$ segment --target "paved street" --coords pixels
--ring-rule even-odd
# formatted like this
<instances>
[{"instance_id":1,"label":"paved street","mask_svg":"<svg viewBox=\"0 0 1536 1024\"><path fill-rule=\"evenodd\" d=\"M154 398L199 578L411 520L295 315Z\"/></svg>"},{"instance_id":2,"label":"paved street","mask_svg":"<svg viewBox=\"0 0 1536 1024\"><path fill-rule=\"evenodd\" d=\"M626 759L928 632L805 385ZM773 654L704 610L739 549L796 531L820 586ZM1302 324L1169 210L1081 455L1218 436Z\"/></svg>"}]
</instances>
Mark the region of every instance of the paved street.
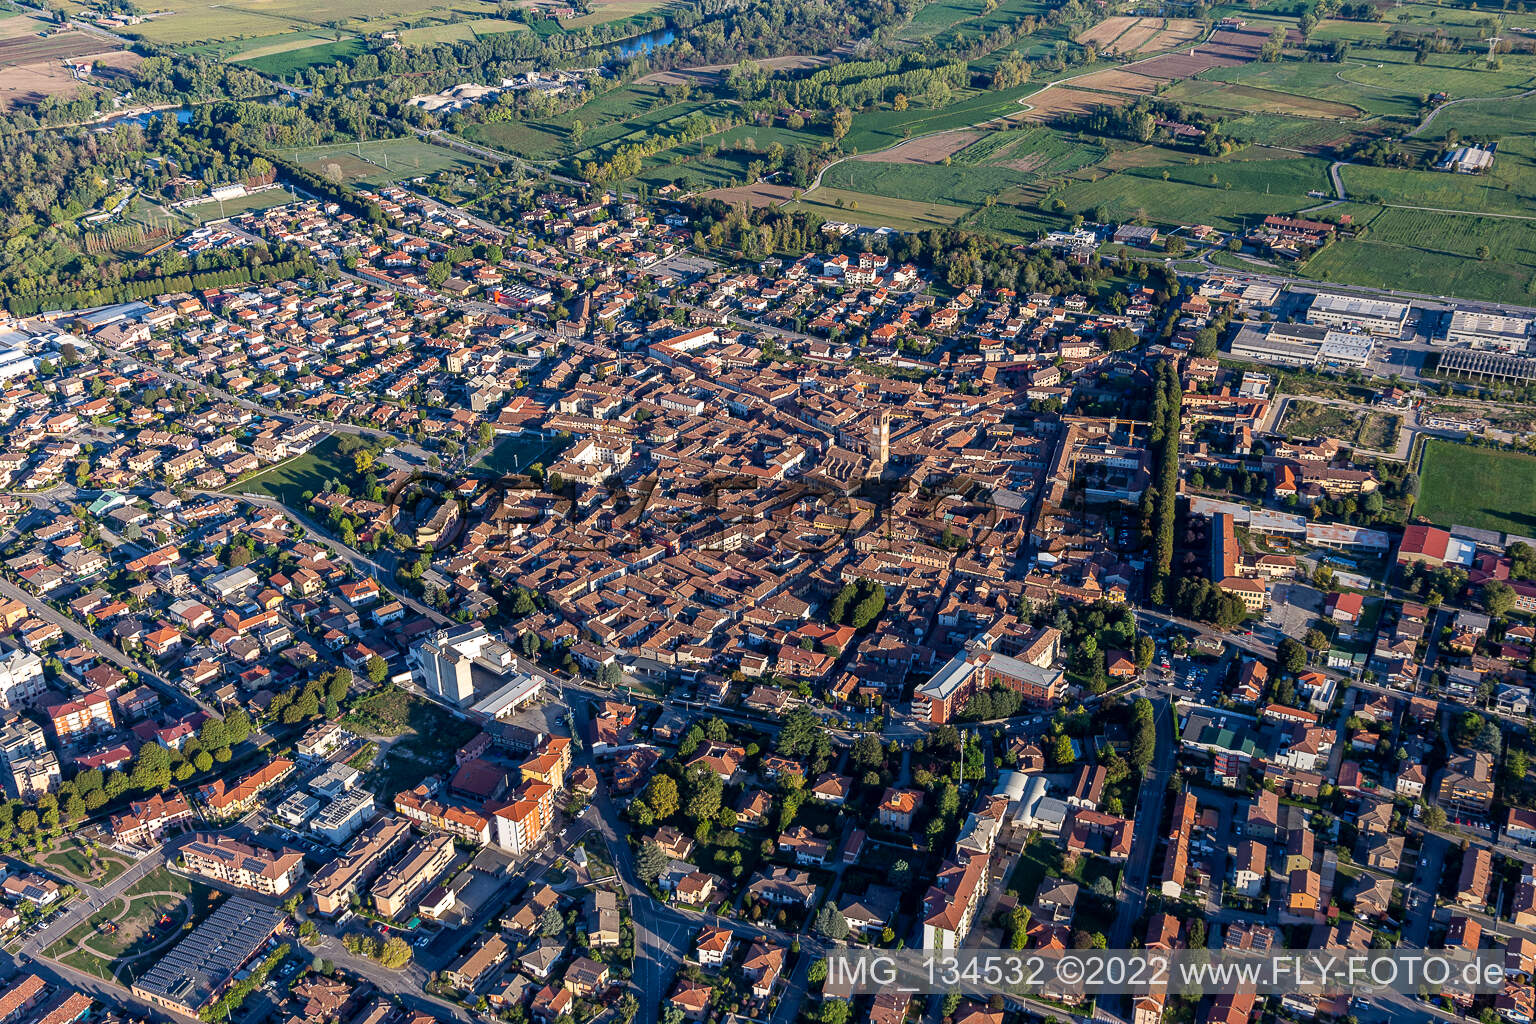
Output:
<instances>
[{"instance_id":1,"label":"paved street","mask_svg":"<svg viewBox=\"0 0 1536 1024\"><path fill-rule=\"evenodd\" d=\"M71 618L56 611L44 601L0 576L0 595L26 604L39 618L59 626L65 633L110 661L125 672L133 671L145 683L153 687L169 698L172 704L194 703L209 714L216 714L213 708L204 701L173 686L157 673L130 658L108 640L97 636L84 625Z\"/></svg>"}]
</instances>

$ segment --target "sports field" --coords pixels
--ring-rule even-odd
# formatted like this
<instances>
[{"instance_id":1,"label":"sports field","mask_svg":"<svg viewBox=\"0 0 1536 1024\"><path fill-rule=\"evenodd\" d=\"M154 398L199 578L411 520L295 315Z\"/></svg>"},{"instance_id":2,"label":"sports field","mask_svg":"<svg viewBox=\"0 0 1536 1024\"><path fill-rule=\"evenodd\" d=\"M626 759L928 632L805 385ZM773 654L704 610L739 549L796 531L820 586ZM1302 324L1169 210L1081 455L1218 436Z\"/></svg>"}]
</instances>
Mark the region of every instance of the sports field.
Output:
<instances>
[{"instance_id":1,"label":"sports field","mask_svg":"<svg viewBox=\"0 0 1536 1024\"><path fill-rule=\"evenodd\" d=\"M214 201L181 208L180 212L194 219L200 224L219 219L233 217L241 213L257 210L263 210L297 201L297 197L285 188L279 187L255 192L243 197L219 203Z\"/></svg>"},{"instance_id":2,"label":"sports field","mask_svg":"<svg viewBox=\"0 0 1536 1024\"><path fill-rule=\"evenodd\" d=\"M482 165L480 160L465 154L413 138L401 138L349 144L343 144L280 151L284 155L319 176L347 183L382 184L433 174L446 169L471 170Z\"/></svg>"},{"instance_id":3,"label":"sports field","mask_svg":"<svg viewBox=\"0 0 1536 1024\"><path fill-rule=\"evenodd\" d=\"M304 507L303 492L322 493L331 482L356 484L353 460L341 456L338 451L338 435L330 435L305 454L277 465L254 476L231 485L227 490L231 492L265 495L297 508Z\"/></svg>"},{"instance_id":4,"label":"sports field","mask_svg":"<svg viewBox=\"0 0 1536 1024\"><path fill-rule=\"evenodd\" d=\"M1536 457L1516 453L1471 447L1436 438L1425 442L1420 473L1421 492L1413 513L1435 524L1445 526L1460 525L1527 535L1536 534Z\"/></svg>"}]
</instances>

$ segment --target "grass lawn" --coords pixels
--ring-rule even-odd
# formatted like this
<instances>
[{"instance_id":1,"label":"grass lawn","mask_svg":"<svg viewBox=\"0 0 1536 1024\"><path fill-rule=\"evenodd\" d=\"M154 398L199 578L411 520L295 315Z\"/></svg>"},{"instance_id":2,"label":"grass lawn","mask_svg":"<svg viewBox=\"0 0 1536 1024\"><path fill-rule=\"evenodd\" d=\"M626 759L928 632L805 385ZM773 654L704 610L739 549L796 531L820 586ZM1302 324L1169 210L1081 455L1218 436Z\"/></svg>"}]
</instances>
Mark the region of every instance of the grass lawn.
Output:
<instances>
[{"instance_id":1,"label":"grass lawn","mask_svg":"<svg viewBox=\"0 0 1536 1024\"><path fill-rule=\"evenodd\" d=\"M225 490L229 492L250 493L269 496L291 506L302 507L305 502L303 495L307 491L317 494L325 490L328 482L357 484L354 464L350 458L344 457L338 452L339 435L330 435L305 454L272 467L254 476L237 482Z\"/></svg>"},{"instance_id":2,"label":"grass lawn","mask_svg":"<svg viewBox=\"0 0 1536 1024\"><path fill-rule=\"evenodd\" d=\"M1025 847L1013 872L1007 881L1007 889L1017 893L1021 902L1027 906L1032 902L1041 882L1047 877L1060 875L1062 867L1062 850L1053 843L1040 839L1034 839Z\"/></svg>"},{"instance_id":3,"label":"grass lawn","mask_svg":"<svg viewBox=\"0 0 1536 1024\"><path fill-rule=\"evenodd\" d=\"M121 897L113 900L46 950L45 955L105 980L114 980L123 966L138 974L154 962L148 959L165 951L210 913L222 894L210 887L193 883L161 867L130 887Z\"/></svg>"},{"instance_id":4,"label":"grass lawn","mask_svg":"<svg viewBox=\"0 0 1536 1024\"><path fill-rule=\"evenodd\" d=\"M1536 535L1536 457L1463 445L1440 439L1426 439L1420 472L1421 490L1414 514L1442 526L1462 525L1525 535Z\"/></svg>"},{"instance_id":5,"label":"grass lawn","mask_svg":"<svg viewBox=\"0 0 1536 1024\"><path fill-rule=\"evenodd\" d=\"M581 843L588 859L587 864L588 876L594 880L600 880L616 875L616 870L605 841L599 836L591 836Z\"/></svg>"},{"instance_id":6,"label":"grass lawn","mask_svg":"<svg viewBox=\"0 0 1536 1024\"><path fill-rule=\"evenodd\" d=\"M85 881L100 885L109 883L129 868L129 863L119 855L110 851L98 850L95 856L99 870L92 870L91 855L79 840L70 838L60 848L38 858L41 863Z\"/></svg>"}]
</instances>

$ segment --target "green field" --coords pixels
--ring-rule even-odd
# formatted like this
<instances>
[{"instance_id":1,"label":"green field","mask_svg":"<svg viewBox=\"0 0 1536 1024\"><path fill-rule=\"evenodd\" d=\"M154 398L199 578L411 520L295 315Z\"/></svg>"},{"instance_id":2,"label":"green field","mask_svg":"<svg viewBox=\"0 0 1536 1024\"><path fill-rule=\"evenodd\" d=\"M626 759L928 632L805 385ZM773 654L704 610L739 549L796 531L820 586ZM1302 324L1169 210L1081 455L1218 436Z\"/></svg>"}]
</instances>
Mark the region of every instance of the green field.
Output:
<instances>
[{"instance_id":1,"label":"green field","mask_svg":"<svg viewBox=\"0 0 1536 1024\"><path fill-rule=\"evenodd\" d=\"M1529 302L1536 294L1536 221L1377 208L1374 214L1358 212L1370 208L1351 203L1350 210L1356 222L1368 225L1366 238L1338 240L1314 256L1302 267L1302 274L1317 279L1435 294L1500 301ZM1480 247L1487 246L1488 259L1477 255Z\"/></svg>"},{"instance_id":2,"label":"green field","mask_svg":"<svg viewBox=\"0 0 1536 1024\"><path fill-rule=\"evenodd\" d=\"M208 915L222 895L210 887L192 882L161 867L143 878L44 951L44 955L104 980L142 973L154 961L148 960L174 945L185 933Z\"/></svg>"},{"instance_id":3,"label":"green field","mask_svg":"<svg viewBox=\"0 0 1536 1024\"><path fill-rule=\"evenodd\" d=\"M763 153L776 143L788 150L798 145L814 152L827 138L808 128L796 132L787 128L743 125L698 141L679 146L650 158L644 164L639 178L654 187L674 182L689 191L701 188L722 187L750 179L750 163L763 159ZM706 147L713 149L713 155L706 155Z\"/></svg>"},{"instance_id":4,"label":"green field","mask_svg":"<svg viewBox=\"0 0 1536 1024\"><path fill-rule=\"evenodd\" d=\"M400 42L409 46L418 46L436 43L470 41L486 35L527 30L527 25L522 22L499 18L486 18L473 21L444 23L417 27L404 30L399 33Z\"/></svg>"},{"instance_id":5,"label":"green field","mask_svg":"<svg viewBox=\"0 0 1536 1024\"><path fill-rule=\"evenodd\" d=\"M1509 59L1502 70L1487 70L1481 57L1468 54L1433 55L1422 65L1416 64L1412 52L1380 49L1354 51L1345 65L1287 60L1279 63L1255 63L1210 69L1197 76L1202 82L1228 82L1360 107L1367 113L1418 118L1423 96L1443 89L1453 97L1512 96L1534 85L1532 69Z\"/></svg>"},{"instance_id":6,"label":"green field","mask_svg":"<svg viewBox=\"0 0 1536 1024\"><path fill-rule=\"evenodd\" d=\"M1025 111L1019 100L1041 90L1043 83L1031 83L1003 90L957 94L960 98L941 109L912 107L904 111L888 109L873 110L855 115L851 129L841 147L849 152L872 153L896 145L906 138L935 132L969 127ZM1085 67L1078 72L1085 73L1094 69Z\"/></svg>"},{"instance_id":7,"label":"green field","mask_svg":"<svg viewBox=\"0 0 1536 1024\"><path fill-rule=\"evenodd\" d=\"M356 484L353 461L338 454L339 434L327 437L305 454L277 465L254 476L231 485L226 491L263 495L274 498L290 506L300 508L305 506L304 492L321 493L331 482Z\"/></svg>"},{"instance_id":8,"label":"green field","mask_svg":"<svg viewBox=\"0 0 1536 1024\"><path fill-rule=\"evenodd\" d=\"M886 226L900 230L915 231L951 226L968 213L965 208L939 203L881 197L824 187L802 199L788 204L786 208L813 211L824 219L877 227Z\"/></svg>"},{"instance_id":9,"label":"green field","mask_svg":"<svg viewBox=\"0 0 1536 1024\"><path fill-rule=\"evenodd\" d=\"M1091 181L1075 183L1055 194L1070 212L1106 211L1111 221L1127 220L1144 213L1154 224L1205 224L1230 229L1239 228L1267 215L1290 213L1316 202L1305 193L1327 188L1326 160L1293 155L1289 158L1187 162L1135 167Z\"/></svg>"},{"instance_id":10,"label":"green field","mask_svg":"<svg viewBox=\"0 0 1536 1024\"><path fill-rule=\"evenodd\" d=\"M484 165L475 157L412 137L286 150L280 152L317 175L350 184L356 183L378 185L431 175L448 169L470 172Z\"/></svg>"},{"instance_id":11,"label":"green field","mask_svg":"<svg viewBox=\"0 0 1536 1024\"><path fill-rule=\"evenodd\" d=\"M1517 154L1518 145L1500 148L1491 173L1470 175L1439 171L1349 165L1339 170L1347 192L1352 198L1369 197L1387 205L1404 205L1473 212L1501 212L1536 215L1536 171L1529 160Z\"/></svg>"},{"instance_id":12,"label":"green field","mask_svg":"<svg viewBox=\"0 0 1536 1024\"><path fill-rule=\"evenodd\" d=\"M39 863L84 881L99 885L108 884L126 870L129 864L121 855L109 850L96 849L94 853L77 839L70 838L63 841L58 848L39 857Z\"/></svg>"},{"instance_id":13,"label":"green field","mask_svg":"<svg viewBox=\"0 0 1536 1024\"><path fill-rule=\"evenodd\" d=\"M355 57L366 52L366 44L359 38L349 38L338 41L283 50L253 57L239 57L236 62L264 74L283 79L288 79L298 72L317 65L332 65L340 59Z\"/></svg>"},{"instance_id":14,"label":"green field","mask_svg":"<svg viewBox=\"0 0 1536 1024\"><path fill-rule=\"evenodd\" d=\"M1414 510L1416 516L1442 526L1460 525L1526 535L1536 534L1536 457L1509 452L1477 448L1438 439L1428 439L1424 445L1420 475L1421 493Z\"/></svg>"},{"instance_id":15,"label":"green field","mask_svg":"<svg viewBox=\"0 0 1536 1024\"><path fill-rule=\"evenodd\" d=\"M933 201L973 207L983 206L989 198L999 203L1032 202L1040 196L1028 188L1044 180L1062 178L1104 158L1104 147L1080 142L1044 127L1030 127L990 132L952 156L950 165L884 162L875 160L848 160L829 168L823 179L826 186L897 199L920 196Z\"/></svg>"}]
</instances>

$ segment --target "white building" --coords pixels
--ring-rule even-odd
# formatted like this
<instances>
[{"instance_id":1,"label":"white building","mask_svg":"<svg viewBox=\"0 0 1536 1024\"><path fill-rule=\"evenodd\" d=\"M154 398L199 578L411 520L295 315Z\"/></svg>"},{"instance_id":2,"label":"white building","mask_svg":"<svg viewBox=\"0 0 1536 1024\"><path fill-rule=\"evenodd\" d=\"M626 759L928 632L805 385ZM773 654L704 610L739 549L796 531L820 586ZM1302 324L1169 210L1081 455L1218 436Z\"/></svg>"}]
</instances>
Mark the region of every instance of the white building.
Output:
<instances>
[{"instance_id":1,"label":"white building","mask_svg":"<svg viewBox=\"0 0 1536 1024\"><path fill-rule=\"evenodd\" d=\"M515 670L515 655L507 644L492 637L483 626L477 624L451 629L438 630L412 648L410 656L416 675L428 692L462 706L473 700L477 668L488 689L492 685L499 689L504 675Z\"/></svg>"},{"instance_id":2,"label":"white building","mask_svg":"<svg viewBox=\"0 0 1536 1024\"><path fill-rule=\"evenodd\" d=\"M1328 364L1353 367L1363 367L1369 362L1374 345L1374 340L1370 335L1329 330L1326 335L1318 355L1319 362Z\"/></svg>"},{"instance_id":3,"label":"white building","mask_svg":"<svg viewBox=\"0 0 1536 1024\"><path fill-rule=\"evenodd\" d=\"M1525 353L1531 341L1532 319L1463 310L1456 310L1452 315L1447 331L1446 344L1462 345L1477 349L1495 350L1518 355Z\"/></svg>"},{"instance_id":4,"label":"white building","mask_svg":"<svg viewBox=\"0 0 1536 1024\"><path fill-rule=\"evenodd\" d=\"M373 794L367 790L357 789L346 793L333 801L310 821L310 830L330 843L338 845L345 842L360 830L374 815L375 803Z\"/></svg>"},{"instance_id":5,"label":"white building","mask_svg":"<svg viewBox=\"0 0 1536 1024\"><path fill-rule=\"evenodd\" d=\"M1408 304L1348 295L1320 292L1314 296L1306 315L1310 324L1358 330L1373 334L1391 337L1399 337L1405 326L1409 310Z\"/></svg>"},{"instance_id":6,"label":"white building","mask_svg":"<svg viewBox=\"0 0 1536 1024\"><path fill-rule=\"evenodd\" d=\"M42 660L36 653L17 649L0 656L0 708L8 709L29 704L42 694L45 684Z\"/></svg>"}]
</instances>

